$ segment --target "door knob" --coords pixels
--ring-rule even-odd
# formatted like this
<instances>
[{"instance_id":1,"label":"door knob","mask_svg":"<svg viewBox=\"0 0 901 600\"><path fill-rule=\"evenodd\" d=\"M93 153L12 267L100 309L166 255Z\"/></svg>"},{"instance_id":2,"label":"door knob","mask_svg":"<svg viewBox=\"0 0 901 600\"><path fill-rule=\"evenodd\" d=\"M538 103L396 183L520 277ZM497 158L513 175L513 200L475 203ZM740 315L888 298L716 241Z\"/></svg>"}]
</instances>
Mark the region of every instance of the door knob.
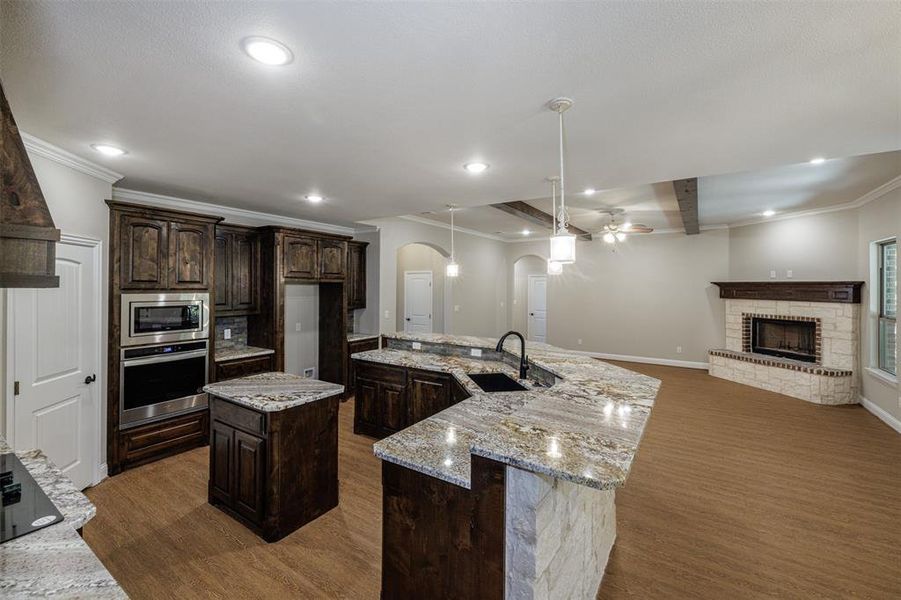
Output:
<instances>
[{"instance_id":1,"label":"door knob","mask_svg":"<svg viewBox=\"0 0 901 600\"><path fill-rule=\"evenodd\" d=\"M410 318L405 318L406 321L410 321L412 319Z\"/></svg>"},{"instance_id":2,"label":"door knob","mask_svg":"<svg viewBox=\"0 0 901 600\"><path fill-rule=\"evenodd\" d=\"M96 381L96 374L92 374L92 375L86 377L84 381L85 384L90 384Z\"/></svg>"}]
</instances>

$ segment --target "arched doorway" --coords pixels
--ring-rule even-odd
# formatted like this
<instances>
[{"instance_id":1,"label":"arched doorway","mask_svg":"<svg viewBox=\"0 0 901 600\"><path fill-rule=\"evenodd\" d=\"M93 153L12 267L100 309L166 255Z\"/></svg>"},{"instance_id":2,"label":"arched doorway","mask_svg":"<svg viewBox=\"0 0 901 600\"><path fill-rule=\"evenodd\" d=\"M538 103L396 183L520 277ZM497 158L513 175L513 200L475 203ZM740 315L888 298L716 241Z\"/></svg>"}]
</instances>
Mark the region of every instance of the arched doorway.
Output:
<instances>
[{"instance_id":1,"label":"arched doorway","mask_svg":"<svg viewBox=\"0 0 901 600\"><path fill-rule=\"evenodd\" d=\"M396 327L397 331L436 333L445 333L448 324L447 313L450 291L445 279L445 269L449 253L438 245L422 242L414 242L402 246L397 250L396 279Z\"/></svg>"},{"instance_id":2,"label":"arched doorway","mask_svg":"<svg viewBox=\"0 0 901 600\"><path fill-rule=\"evenodd\" d=\"M513 329L522 332L530 341L547 342L548 320L547 300L548 280L546 259L536 255L524 255L514 261L512 269L512 283L511 324Z\"/></svg>"}]
</instances>

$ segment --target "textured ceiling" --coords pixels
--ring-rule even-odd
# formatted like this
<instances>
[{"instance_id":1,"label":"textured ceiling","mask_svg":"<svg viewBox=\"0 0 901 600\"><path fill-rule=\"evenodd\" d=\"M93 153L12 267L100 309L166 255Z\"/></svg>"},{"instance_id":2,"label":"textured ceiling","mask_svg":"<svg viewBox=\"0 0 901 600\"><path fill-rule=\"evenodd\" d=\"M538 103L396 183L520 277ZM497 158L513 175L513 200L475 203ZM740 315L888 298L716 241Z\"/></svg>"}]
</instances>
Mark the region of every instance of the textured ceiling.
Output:
<instances>
[{"instance_id":1,"label":"textured ceiling","mask_svg":"<svg viewBox=\"0 0 901 600\"><path fill-rule=\"evenodd\" d=\"M21 129L125 174L124 187L335 223L439 209L449 202L470 206L545 195L545 177L555 171L556 118L542 107L552 96L571 95L576 105L567 115L571 187L621 188L670 179L754 170L801 162L815 156L840 157L901 149L901 2L680 2L510 3L24 2L0 1L0 74ZM269 35L291 46L297 59L285 68L264 67L241 53L239 41L247 35ZM94 154L89 144L111 142L130 150L116 161ZM463 172L460 165L477 157L491 163L491 170L477 178ZM329 199L316 207L298 199L313 190Z\"/></svg>"}]
</instances>

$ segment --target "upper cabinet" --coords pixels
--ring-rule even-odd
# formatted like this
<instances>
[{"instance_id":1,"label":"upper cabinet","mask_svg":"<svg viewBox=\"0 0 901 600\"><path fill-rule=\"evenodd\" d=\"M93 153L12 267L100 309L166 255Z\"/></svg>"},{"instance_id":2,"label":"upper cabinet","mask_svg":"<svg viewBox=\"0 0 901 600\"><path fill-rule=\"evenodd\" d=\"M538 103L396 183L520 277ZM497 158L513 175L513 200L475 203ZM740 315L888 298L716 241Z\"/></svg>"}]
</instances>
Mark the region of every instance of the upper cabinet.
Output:
<instances>
[{"instance_id":1,"label":"upper cabinet","mask_svg":"<svg viewBox=\"0 0 901 600\"><path fill-rule=\"evenodd\" d=\"M231 226L216 226L215 258L216 270L215 283L216 297L215 304L218 315L245 315L259 312L260 304L260 247L259 236L253 229Z\"/></svg>"},{"instance_id":2,"label":"upper cabinet","mask_svg":"<svg viewBox=\"0 0 901 600\"><path fill-rule=\"evenodd\" d=\"M214 217L209 217L110 201L111 213L111 226L118 234L111 250L114 265L119 264L119 290L163 290L172 289L195 290L208 290L213 282L212 266L213 262L214 224L221 219Z\"/></svg>"},{"instance_id":3,"label":"upper cabinet","mask_svg":"<svg viewBox=\"0 0 901 600\"><path fill-rule=\"evenodd\" d=\"M353 309L361 309L366 307L366 248L369 242L348 241L347 258L347 284L346 282L348 308Z\"/></svg>"},{"instance_id":4,"label":"upper cabinet","mask_svg":"<svg viewBox=\"0 0 901 600\"><path fill-rule=\"evenodd\" d=\"M284 279L319 281L343 281L345 277L347 242L341 239L327 238L321 238L312 236L285 234L283 238L283 252L282 261Z\"/></svg>"},{"instance_id":5,"label":"upper cabinet","mask_svg":"<svg viewBox=\"0 0 901 600\"><path fill-rule=\"evenodd\" d=\"M347 242L340 240L323 239L319 241L319 257L320 261L319 276L320 280L345 280Z\"/></svg>"}]
</instances>

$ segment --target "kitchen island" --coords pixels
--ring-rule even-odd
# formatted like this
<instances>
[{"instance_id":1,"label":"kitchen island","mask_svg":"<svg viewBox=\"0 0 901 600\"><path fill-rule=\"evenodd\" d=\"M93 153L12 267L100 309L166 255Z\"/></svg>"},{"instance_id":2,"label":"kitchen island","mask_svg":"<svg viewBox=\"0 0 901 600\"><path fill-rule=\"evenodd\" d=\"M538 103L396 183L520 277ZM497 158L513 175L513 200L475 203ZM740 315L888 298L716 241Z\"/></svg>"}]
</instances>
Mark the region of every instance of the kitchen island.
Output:
<instances>
[{"instance_id":1,"label":"kitchen island","mask_svg":"<svg viewBox=\"0 0 901 600\"><path fill-rule=\"evenodd\" d=\"M338 502L338 401L345 388L340 385L280 372L268 372L206 385L203 390L210 394L210 471L208 495L209 502L244 524L269 542L277 541L336 506Z\"/></svg>"},{"instance_id":2,"label":"kitchen island","mask_svg":"<svg viewBox=\"0 0 901 600\"><path fill-rule=\"evenodd\" d=\"M353 355L359 366L376 365L381 369L429 372L452 377L467 393L469 398L451 402L449 406L374 444L374 453L383 460L383 514L382 597L539 598L595 598L615 537L615 488L624 485L659 388L659 380L545 344L528 344L530 377L519 381L524 390L485 393L469 375L493 371L518 379L519 345L509 340L500 353L495 351L495 340L474 337L399 333L384 337L385 348ZM395 384L395 396L402 399L407 392Z\"/></svg>"}]
</instances>

